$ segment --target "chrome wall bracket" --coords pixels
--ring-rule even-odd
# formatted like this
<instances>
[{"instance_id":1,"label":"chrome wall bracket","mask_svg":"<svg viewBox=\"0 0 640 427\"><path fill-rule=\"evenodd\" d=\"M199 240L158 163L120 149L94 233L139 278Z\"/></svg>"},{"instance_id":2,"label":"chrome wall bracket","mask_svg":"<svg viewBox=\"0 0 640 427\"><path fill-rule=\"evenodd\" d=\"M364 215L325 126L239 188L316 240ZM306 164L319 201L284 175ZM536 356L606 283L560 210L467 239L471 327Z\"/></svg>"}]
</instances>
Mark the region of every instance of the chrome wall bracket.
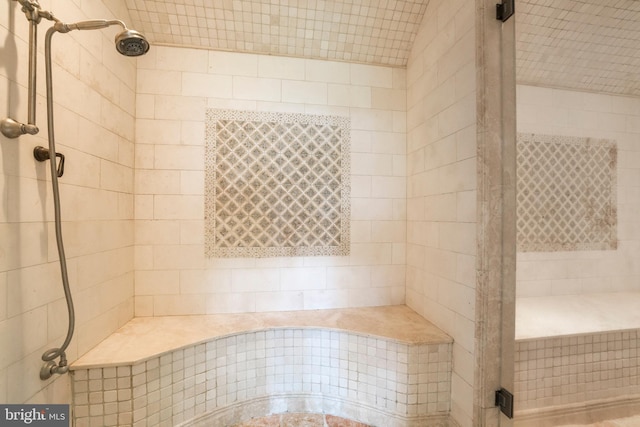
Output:
<instances>
[{"instance_id":1,"label":"chrome wall bracket","mask_svg":"<svg viewBox=\"0 0 640 427\"><path fill-rule=\"evenodd\" d=\"M43 10L37 0L13 0L20 4L30 25L29 38L29 80L28 89L28 120L27 124L18 122L10 118L5 118L0 121L0 132L7 138L13 139L25 134L35 135L39 132L36 122L36 90L37 46L37 27L42 18L56 22L58 21L51 12Z\"/></svg>"},{"instance_id":2,"label":"chrome wall bracket","mask_svg":"<svg viewBox=\"0 0 640 427\"><path fill-rule=\"evenodd\" d=\"M13 139L25 134L35 135L39 132L39 128L34 124L26 124L18 122L10 118L5 118L0 121L0 131L4 136L8 138Z\"/></svg>"}]
</instances>

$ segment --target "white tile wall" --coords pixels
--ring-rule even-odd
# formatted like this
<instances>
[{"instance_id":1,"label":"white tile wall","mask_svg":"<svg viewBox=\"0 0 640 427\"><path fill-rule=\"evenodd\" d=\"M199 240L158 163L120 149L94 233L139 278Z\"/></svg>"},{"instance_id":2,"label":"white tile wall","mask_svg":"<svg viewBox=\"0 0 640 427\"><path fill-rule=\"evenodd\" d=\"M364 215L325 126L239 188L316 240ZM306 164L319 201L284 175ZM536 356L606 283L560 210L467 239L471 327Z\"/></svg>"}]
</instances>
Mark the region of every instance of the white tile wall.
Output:
<instances>
[{"instance_id":1,"label":"white tile wall","mask_svg":"<svg viewBox=\"0 0 640 427\"><path fill-rule=\"evenodd\" d=\"M72 372L75 426L80 427L97 425L174 426L210 412L240 404L244 406L267 396L291 397L303 395L316 400L326 396L343 403L335 406L338 415L350 404L365 408L374 408L400 425L432 415L446 415L450 408L452 348L450 343L430 343L409 344L351 333L316 329L285 328L244 333L213 339L208 342L176 350L133 365L76 370ZM209 425L219 424L208 418Z\"/></svg>"},{"instance_id":2,"label":"white tile wall","mask_svg":"<svg viewBox=\"0 0 640 427\"><path fill-rule=\"evenodd\" d=\"M640 119L640 99L628 97L561 90L519 85L517 89L518 118L518 132L581 137L590 137L616 140L619 160L617 172L619 177L617 186L618 216L618 246L616 250L606 251L584 251L517 253L517 295L524 297L639 290L640 270L636 261L640 255L640 220L636 214L640 205L639 191L640 185L640 130L633 125Z\"/></svg>"},{"instance_id":3,"label":"white tile wall","mask_svg":"<svg viewBox=\"0 0 640 427\"><path fill-rule=\"evenodd\" d=\"M452 379L452 417L462 426L472 426L473 413L475 304L476 196L476 140L475 17L472 7L465 1L432 1L429 4L410 57L407 72L407 119L408 147L406 168L408 172L407 197L407 304L440 327L455 339L453 352L458 363L454 364Z\"/></svg>"},{"instance_id":4,"label":"white tile wall","mask_svg":"<svg viewBox=\"0 0 640 427\"><path fill-rule=\"evenodd\" d=\"M395 304L404 302L403 273L397 269L405 262L401 255L405 239L405 130L403 124L405 117L405 71L391 68L280 57L184 49L157 46L139 61L138 91L143 102L139 104L136 137L136 243L138 256L136 260L136 316L172 314L283 310ZM203 255L204 145L205 107L301 112L350 116L353 131L352 166L352 249L349 257L311 257L264 260L206 260ZM341 279L345 267L359 272L357 280ZM179 278L174 287L165 280L156 282L158 274ZM396 99L395 103L373 101L383 90L385 96Z\"/></svg>"},{"instance_id":5,"label":"white tile wall","mask_svg":"<svg viewBox=\"0 0 640 427\"><path fill-rule=\"evenodd\" d=\"M60 180L63 228L71 285L77 310L76 334L68 351L68 358L72 361L133 317L133 177L134 155L133 151L136 62L118 55L113 48L114 28L99 31L56 35L53 42L55 111L57 150L66 156L65 174ZM40 355L48 348L60 345L66 333L67 317L58 265L53 224L53 203L48 175L49 163L37 163L31 154L35 145L47 146L44 89L44 57L39 54L37 123L41 134L10 140L0 135L2 158L0 184L0 260L0 401L10 403L37 402L69 403L69 381L65 376L44 382L39 379ZM0 68L0 84L7 90L0 91L1 116L9 115L18 121L26 121L27 114L28 23L17 2L9 2L0 8L0 35L15 46L15 53L7 52ZM123 1L96 2L66 2L55 9L56 17L69 22L92 18L116 18L130 21ZM39 34L39 49L41 53L47 24L44 19ZM54 2L42 1L42 6L47 9Z\"/></svg>"}]
</instances>

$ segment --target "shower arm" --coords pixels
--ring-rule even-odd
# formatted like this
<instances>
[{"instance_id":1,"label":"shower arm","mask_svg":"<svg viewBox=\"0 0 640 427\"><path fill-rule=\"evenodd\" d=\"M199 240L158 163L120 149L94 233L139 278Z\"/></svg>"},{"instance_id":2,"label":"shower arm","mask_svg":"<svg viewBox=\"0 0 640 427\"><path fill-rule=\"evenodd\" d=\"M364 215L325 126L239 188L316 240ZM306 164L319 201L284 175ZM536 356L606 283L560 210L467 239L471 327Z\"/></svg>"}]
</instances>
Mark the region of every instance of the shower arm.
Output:
<instances>
[{"instance_id":1,"label":"shower arm","mask_svg":"<svg viewBox=\"0 0 640 427\"><path fill-rule=\"evenodd\" d=\"M0 131L5 137L13 139L25 134L29 134L34 135L38 133L39 129L36 124L36 88L37 56L37 26L43 18L57 23L59 21L51 12L43 10L36 0L13 0L20 3L30 25L29 40L29 67L28 90L28 119L27 123L21 123L10 118L5 118L0 121Z\"/></svg>"},{"instance_id":2,"label":"shower arm","mask_svg":"<svg viewBox=\"0 0 640 427\"><path fill-rule=\"evenodd\" d=\"M118 25L125 29L127 28L124 22L120 20L114 20L94 19L92 20L87 20L69 24L58 21L54 24L54 29L58 32L62 33L66 33L73 30L92 30L106 28L113 25Z\"/></svg>"}]
</instances>

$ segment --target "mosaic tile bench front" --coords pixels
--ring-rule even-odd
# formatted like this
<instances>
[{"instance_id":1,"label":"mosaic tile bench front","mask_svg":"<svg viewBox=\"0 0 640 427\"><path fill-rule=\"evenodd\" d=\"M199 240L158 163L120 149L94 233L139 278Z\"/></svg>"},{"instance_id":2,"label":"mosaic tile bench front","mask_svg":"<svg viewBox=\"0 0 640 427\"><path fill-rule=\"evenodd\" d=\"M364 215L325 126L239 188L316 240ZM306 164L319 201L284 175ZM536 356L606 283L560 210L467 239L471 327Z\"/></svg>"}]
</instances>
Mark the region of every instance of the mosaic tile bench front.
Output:
<instances>
[{"instance_id":1,"label":"mosaic tile bench front","mask_svg":"<svg viewBox=\"0 0 640 427\"><path fill-rule=\"evenodd\" d=\"M74 404L73 415L76 427L99 426L228 426L266 415L290 412L325 413L358 421L373 426L401 427L418 426L447 426L450 408L452 342L408 343L344 331L309 328L281 328L235 334L182 348L132 364L72 370L72 383Z\"/></svg>"}]
</instances>

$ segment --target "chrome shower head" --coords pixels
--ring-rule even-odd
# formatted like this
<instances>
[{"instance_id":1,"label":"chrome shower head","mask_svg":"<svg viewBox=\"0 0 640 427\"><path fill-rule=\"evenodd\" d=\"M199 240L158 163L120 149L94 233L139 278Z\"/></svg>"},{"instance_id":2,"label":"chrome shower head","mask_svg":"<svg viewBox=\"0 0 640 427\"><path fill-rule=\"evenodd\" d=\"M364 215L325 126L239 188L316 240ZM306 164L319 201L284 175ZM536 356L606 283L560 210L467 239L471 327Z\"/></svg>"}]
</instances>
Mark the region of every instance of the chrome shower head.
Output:
<instances>
[{"instance_id":1,"label":"chrome shower head","mask_svg":"<svg viewBox=\"0 0 640 427\"><path fill-rule=\"evenodd\" d=\"M150 45L144 36L137 31L128 29L122 20L107 20L97 19L82 21L70 24L63 23L58 21L53 25L53 30L63 33L66 33L72 30L91 30L105 28L114 25L118 25L125 29L115 37L116 48L118 52L126 56L141 56L148 52Z\"/></svg>"},{"instance_id":2,"label":"chrome shower head","mask_svg":"<svg viewBox=\"0 0 640 427\"><path fill-rule=\"evenodd\" d=\"M118 34L115 39L116 47L118 52L126 56L141 56L148 52L150 45L144 36L137 31L125 28L125 30Z\"/></svg>"}]
</instances>

